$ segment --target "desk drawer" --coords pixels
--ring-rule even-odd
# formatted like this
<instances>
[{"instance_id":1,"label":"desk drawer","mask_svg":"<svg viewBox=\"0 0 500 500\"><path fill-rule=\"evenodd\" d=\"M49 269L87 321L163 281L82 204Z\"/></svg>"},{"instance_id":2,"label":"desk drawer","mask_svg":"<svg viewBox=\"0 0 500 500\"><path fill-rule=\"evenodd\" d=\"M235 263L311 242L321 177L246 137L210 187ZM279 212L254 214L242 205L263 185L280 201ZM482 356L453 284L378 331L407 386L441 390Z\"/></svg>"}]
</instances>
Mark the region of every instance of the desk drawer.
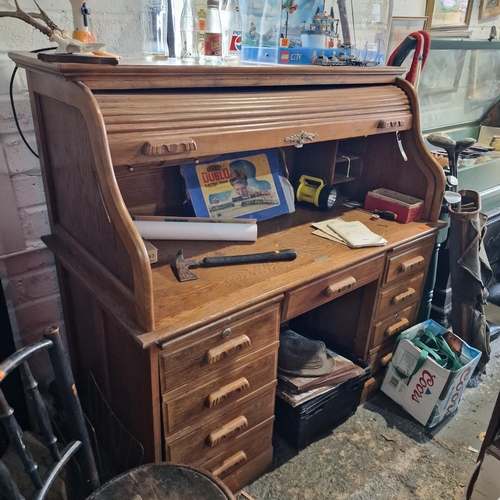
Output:
<instances>
[{"instance_id":1,"label":"desk drawer","mask_svg":"<svg viewBox=\"0 0 500 500\"><path fill-rule=\"evenodd\" d=\"M237 320L226 319L195 331L178 339L166 343L162 346L164 350L160 356L160 377L162 394L192 381L196 381L210 373L222 368L231 369L241 366L241 357L245 356L278 341L280 319L279 302L263 308L249 315Z\"/></svg>"},{"instance_id":2,"label":"desk drawer","mask_svg":"<svg viewBox=\"0 0 500 500\"><path fill-rule=\"evenodd\" d=\"M382 270L384 261L384 255L372 260L364 262L325 277L288 292L285 296L283 316L283 321L293 318L301 314L311 310L327 302L343 295L370 282L378 279Z\"/></svg>"},{"instance_id":3,"label":"desk drawer","mask_svg":"<svg viewBox=\"0 0 500 500\"><path fill-rule=\"evenodd\" d=\"M265 451L255 458L244 465L228 476L223 479L224 484L235 494L241 490L250 483L264 474L271 464L273 459L273 448L271 444Z\"/></svg>"},{"instance_id":4,"label":"desk drawer","mask_svg":"<svg viewBox=\"0 0 500 500\"><path fill-rule=\"evenodd\" d=\"M209 471L221 479L223 479L251 461L269 448L272 442L273 427L274 417L271 417L248 432L236 437L233 444L226 449L224 453L218 455L212 458L204 459L192 464Z\"/></svg>"},{"instance_id":5,"label":"desk drawer","mask_svg":"<svg viewBox=\"0 0 500 500\"><path fill-rule=\"evenodd\" d=\"M424 278L424 272L408 280L390 287L380 292L378 305L377 309L376 318L382 317L389 313L399 311L409 304L411 304L419 301L421 295Z\"/></svg>"},{"instance_id":6,"label":"desk drawer","mask_svg":"<svg viewBox=\"0 0 500 500\"><path fill-rule=\"evenodd\" d=\"M388 317L376 323L374 327L374 332L372 342L372 346L374 347L385 341L388 337L395 336L404 330L412 326L417 314L417 310L418 302L392 314Z\"/></svg>"},{"instance_id":7,"label":"desk drawer","mask_svg":"<svg viewBox=\"0 0 500 500\"><path fill-rule=\"evenodd\" d=\"M165 440L167 455L172 462L185 463L193 463L205 458L214 457L226 451L235 442L236 438L274 415L275 383L265 393L242 404L232 406L219 418L205 423L192 432L186 435L181 431L178 439L175 435Z\"/></svg>"},{"instance_id":8,"label":"desk drawer","mask_svg":"<svg viewBox=\"0 0 500 500\"><path fill-rule=\"evenodd\" d=\"M421 271L425 272L429 264L435 240L435 235L422 241L415 245L400 251L396 250L392 255L388 257L388 263L384 283L389 283L400 278L402 279L415 273Z\"/></svg>"},{"instance_id":9,"label":"desk drawer","mask_svg":"<svg viewBox=\"0 0 500 500\"><path fill-rule=\"evenodd\" d=\"M392 357L392 352L397 336L390 337L383 343L369 351L368 363L370 364L372 371L371 369L372 376L376 373L381 369L386 367Z\"/></svg>"},{"instance_id":10,"label":"desk drawer","mask_svg":"<svg viewBox=\"0 0 500 500\"><path fill-rule=\"evenodd\" d=\"M179 389L163 395L163 418L165 435L170 435L196 422L200 423L224 414L228 407L233 404L237 405L255 396L255 391L274 381L276 377L278 345L277 341L272 347L259 351L253 355L240 359L244 365L230 372L226 372L203 385L193 385L193 390L187 393L185 387Z\"/></svg>"}]
</instances>

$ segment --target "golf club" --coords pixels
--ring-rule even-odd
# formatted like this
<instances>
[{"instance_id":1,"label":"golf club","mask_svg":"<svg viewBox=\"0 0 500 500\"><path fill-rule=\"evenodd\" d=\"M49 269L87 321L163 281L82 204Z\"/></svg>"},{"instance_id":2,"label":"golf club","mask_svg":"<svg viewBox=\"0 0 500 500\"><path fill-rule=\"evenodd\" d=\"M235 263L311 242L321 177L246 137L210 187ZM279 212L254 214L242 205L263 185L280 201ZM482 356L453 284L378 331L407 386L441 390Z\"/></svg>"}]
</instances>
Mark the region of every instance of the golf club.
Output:
<instances>
[{"instance_id":1,"label":"golf club","mask_svg":"<svg viewBox=\"0 0 500 500\"><path fill-rule=\"evenodd\" d=\"M451 176L457 177L457 174L455 162L455 152L457 143L452 138L445 134L441 133L432 133L427 136L427 140L431 145L442 148L447 152L449 163L449 168ZM452 190L458 191L458 183L457 186L452 186Z\"/></svg>"},{"instance_id":2,"label":"golf club","mask_svg":"<svg viewBox=\"0 0 500 500\"><path fill-rule=\"evenodd\" d=\"M456 141L456 145L454 155L454 168L456 169L455 173L449 172L453 175L458 176L458 162L459 156L462 152L470 147L476 143L475 139L469 137L461 139Z\"/></svg>"}]
</instances>

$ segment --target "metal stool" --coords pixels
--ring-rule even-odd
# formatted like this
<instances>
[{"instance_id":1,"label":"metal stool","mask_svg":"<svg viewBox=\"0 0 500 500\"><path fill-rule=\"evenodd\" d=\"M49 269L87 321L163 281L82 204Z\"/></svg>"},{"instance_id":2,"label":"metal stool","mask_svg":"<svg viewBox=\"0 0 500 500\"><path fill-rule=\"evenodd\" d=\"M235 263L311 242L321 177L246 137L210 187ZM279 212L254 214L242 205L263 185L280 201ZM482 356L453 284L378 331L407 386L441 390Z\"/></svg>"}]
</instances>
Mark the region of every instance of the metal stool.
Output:
<instances>
[{"instance_id":1,"label":"metal stool","mask_svg":"<svg viewBox=\"0 0 500 500\"><path fill-rule=\"evenodd\" d=\"M148 464L135 468L112 479L89 496L86 500L151 500L236 500L230 490L216 477L205 471L189 466L166 463Z\"/></svg>"}]
</instances>

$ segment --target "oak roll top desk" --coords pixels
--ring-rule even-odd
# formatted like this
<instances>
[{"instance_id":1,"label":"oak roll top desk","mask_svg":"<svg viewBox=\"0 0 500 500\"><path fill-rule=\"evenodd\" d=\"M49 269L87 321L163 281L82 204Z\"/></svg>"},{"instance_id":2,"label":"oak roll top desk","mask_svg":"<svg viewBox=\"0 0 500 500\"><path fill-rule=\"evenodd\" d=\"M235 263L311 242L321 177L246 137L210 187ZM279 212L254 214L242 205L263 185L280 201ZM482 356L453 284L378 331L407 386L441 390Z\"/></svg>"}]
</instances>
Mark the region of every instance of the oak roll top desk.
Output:
<instances>
[{"instance_id":1,"label":"oak roll top desk","mask_svg":"<svg viewBox=\"0 0 500 500\"><path fill-rule=\"evenodd\" d=\"M445 183L443 172L429 155L421 137L418 103L413 87L401 78L402 69L391 67L374 68L293 66L190 66L123 59L118 66L41 62L33 54L11 53L12 60L26 70L52 234L42 238L55 255L68 339L77 378L91 371L117 417L144 446L146 462L167 460L204 467L217 475L235 492L266 470L271 461L279 326L287 324L313 337L343 346L371 364L373 375L365 387L368 394L379 386L381 367L388 362L396 334L415 321L439 223L438 219ZM343 195L364 199L367 190L384 187L420 198L425 202L422 220L406 224L370 219L370 214L339 205L329 214L299 206L294 213L259 222L257 242L157 241L158 263L150 265L143 241L132 223L131 214L182 215L185 193L179 165L225 153L281 147L292 183L303 173L323 177L328 184L339 184ZM252 253L288 248L298 251L296 261L197 269L198 280L179 284L170 266L180 247L187 258ZM353 249L312 235L311 222L334 217L360 221L388 240L387 246ZM300 132L318 135L300 145Z\"/></svg>"}]
</instances>

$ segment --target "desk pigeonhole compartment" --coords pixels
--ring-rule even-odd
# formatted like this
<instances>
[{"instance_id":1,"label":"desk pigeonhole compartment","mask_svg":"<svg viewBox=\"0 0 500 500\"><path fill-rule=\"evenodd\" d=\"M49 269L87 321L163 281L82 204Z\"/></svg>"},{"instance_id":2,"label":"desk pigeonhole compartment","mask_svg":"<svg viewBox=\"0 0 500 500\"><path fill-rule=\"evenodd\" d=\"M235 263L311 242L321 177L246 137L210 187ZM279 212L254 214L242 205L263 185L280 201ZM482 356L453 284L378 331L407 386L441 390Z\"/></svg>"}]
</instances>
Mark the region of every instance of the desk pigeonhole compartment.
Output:
<instances>
[{"instance_id":1,"label":"desk pigeonhole compartment","mask_svg":"<svg viewBox=\"0 0 500 500\"><path fill-rule=\"evenodd\" d=\"M365 361L352 355L346 350L335 348L334 351L363 369L364 373L340 383L331 390L299 405L294 407L277 395L275 407L275 420L274 431L291 446L298 450L302 450L318 438L342 423L355 413L360 402L364 384L371 374L371 367Z\"/></svg>"}]
</instances>

